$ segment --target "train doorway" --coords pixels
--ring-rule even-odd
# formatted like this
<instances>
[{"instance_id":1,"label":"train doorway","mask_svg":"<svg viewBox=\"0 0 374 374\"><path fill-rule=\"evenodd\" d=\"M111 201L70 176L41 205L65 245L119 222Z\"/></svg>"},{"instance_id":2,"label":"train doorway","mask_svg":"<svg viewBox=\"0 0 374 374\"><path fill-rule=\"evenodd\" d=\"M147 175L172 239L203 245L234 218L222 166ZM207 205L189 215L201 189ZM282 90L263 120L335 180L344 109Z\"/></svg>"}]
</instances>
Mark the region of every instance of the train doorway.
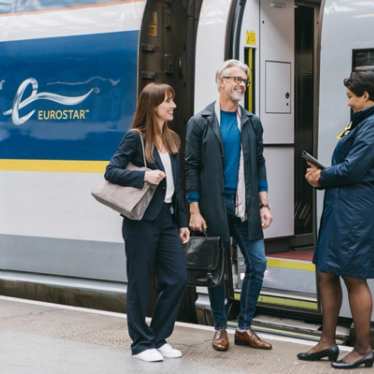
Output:
<instances>
[{"instance_id":1,"label":"train doorway","mask_svg":"<svg viewBox=\"0 0 374 374\"><path fill-rule=\"evenodd\" d=\"M260 301L264 304L288 309L305 310L315 313L319 310L314 266L312 260L316 230L316 214L315 193L304 180L306 165L299 155L303 149L313 154L317 147L318 73L319 1L269 0L248 0L234 3L231 13L234 18L231 22L231 38L226 44L229 57L239 58L250 66L250 83L245 101L245 107L260 117L264 128L264 151L267 162L270 198L274 220L272 227L265 232L268 261L268 269L265 275L264 286ZM238 298L245 267L239 251L237 251L235 284Z\"/></svg>"},{"instance_id":2,"label":"train doorway","mask_svg":"<svg viewBox=\"0 0 374 374\"><path fill-rule=\"evenodd\" d=\"M169 84L175 89L177 108L172 127L178 132L184 144L185 132L185 125L189 117L193 114L195 50L197 28L202 0L184 0L180 1L164 0L148 0L146 4L142 23L139 48L138 92L149 82L164 82Z\"/></svg>"}]
</instances>

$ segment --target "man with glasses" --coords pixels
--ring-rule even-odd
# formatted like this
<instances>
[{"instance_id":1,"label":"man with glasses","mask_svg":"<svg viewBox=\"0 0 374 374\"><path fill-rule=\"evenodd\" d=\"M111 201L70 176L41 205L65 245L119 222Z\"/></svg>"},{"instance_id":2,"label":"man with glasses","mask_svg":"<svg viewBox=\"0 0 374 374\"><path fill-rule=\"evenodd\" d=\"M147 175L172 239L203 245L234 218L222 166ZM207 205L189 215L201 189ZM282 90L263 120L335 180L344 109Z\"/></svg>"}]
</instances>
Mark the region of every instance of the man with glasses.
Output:
<instances>
[{"instance_id":1,"label":"man with glasses","mask_svg":"<svg viewBox=\"0 0 374 374\"><path fill-rule=\"evenodd\" d=\"M228 249L231 235L236 240L245 259L246 271L241 293L238 327L235 333L235 344L248 346L261 349L272 349L271 344L260 338L251 328L251 323L254 316L258 297L262 286L266 263L263 235L263 230L271 225L272 217L268 200L265 161L263 154L263 129L259 118L238 105L243 98L246 89L248 76L248 66L237 60L227 60L216 73L216 80L219 98L189 120L187 127L185 160L186 170L186 190L190 213L190 228L195 231L206 231L209 236L220 236ZM213 348L219 351L225 351L230 347L226 330L227 324L227 314L225 290L223 285L209 289L209 298L214 319L215 331L212 343Z\"/></svg>"}]
</instances>

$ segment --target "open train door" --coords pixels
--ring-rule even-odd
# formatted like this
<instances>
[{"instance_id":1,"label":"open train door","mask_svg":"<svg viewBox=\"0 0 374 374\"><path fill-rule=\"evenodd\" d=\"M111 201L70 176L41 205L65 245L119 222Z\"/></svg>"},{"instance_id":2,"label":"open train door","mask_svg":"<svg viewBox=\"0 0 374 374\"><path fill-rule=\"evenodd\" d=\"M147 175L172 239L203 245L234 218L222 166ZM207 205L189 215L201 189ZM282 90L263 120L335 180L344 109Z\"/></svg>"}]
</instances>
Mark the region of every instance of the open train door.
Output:
<instances>
[{"instance_id":1,"label":"open train door","mask_svg":"<svg viewBox=\"0 0 374 374\"><path fill-rule=\"evenodd\" d=\"M185 137L185 126L193 111L195 56L195 50L197 27L202 0L185 0L181 1L163 0L148 0L146 4L141 29L139 51L138 92L149 82L162 82L170 84L175 90L177 106L176 113L172 126L178 133L183 141Z\"/></svg>"},{"instance_id":2,"label":"open train door","mask_svg":"<svg viewBox=\"0 0 374 374\"><path fill-rule=\"evenodd\" d=\"M306 165L300 156L302 149L315 154L317 142L318 82L318 46L320 1L270 0L249 0L232 3L231 13L233 17L231 34L232 38L228 40L226 48L228 56L240 59L250 66L250 82L244 104L246 108L260 117L264 130L264 150L267 166L270 199L273 216L273 224L265 232L268 266L260 299L261 304L268 306L315 313L319 311L315 271L312 259L316 235L315 192L306 182L304 177ZM238 250L236 273L236 287L240 290L245 267L244 260Z\"/></svg>"},{"instance_id":3,"label":"open train door","mask_svg":"<svg viewBox=\"0 0 374 374\"><path fill-rule=\"evenodd\" d=\"M265 233L268 262L260 303L265 306L315 313L319 311L315 271L312 259L316 233L315 193L304 180L305 164L300 157L301 149L312 153L316 152L318 95L318 29L320 1L270 0L204 0L201 9L196 45L195 82L195 112L202 110L209 102L216 99L217 91L214 79L215 70L225 59L236 58L248 64L250 68L250 82L244 104L246 108L260 117L264 128L264 150L267 163L270 201L274 220L272 225ZM239 299L245 271L244 259L237 248L233 254L233 266L234 298ZM198 307L208 309L209 303L205 290L198 290Z\"/></svg>"}]
</instances>

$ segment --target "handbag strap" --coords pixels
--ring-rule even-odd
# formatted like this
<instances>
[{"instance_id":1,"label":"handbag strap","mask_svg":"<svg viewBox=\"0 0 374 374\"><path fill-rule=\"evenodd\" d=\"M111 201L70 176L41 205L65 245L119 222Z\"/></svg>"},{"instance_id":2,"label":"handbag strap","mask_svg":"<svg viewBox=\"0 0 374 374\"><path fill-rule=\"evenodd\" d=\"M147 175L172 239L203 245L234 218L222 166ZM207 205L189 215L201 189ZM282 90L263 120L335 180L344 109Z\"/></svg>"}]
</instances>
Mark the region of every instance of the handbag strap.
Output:
<instances>
[{"instance_id":1,"label":"handbag strap","mask_svg":"<svg viewBox=\"0 0 374 374\"><path fill-rule=\"evenodd\" d=\"M143 137L140 131L139 131L135 129L132 130L136 132L139 134L139 135L142 148L142 152L144 165L147 169L147 164L145 154L145 149Z\"/></svg>"},{"instance_id":2,"label":"handbag strap","mask_svg":"<svg viewBox=\"0 0 374 374\"><path fill-rule=\"evenodd\" d=\"M205 229L202 231L191 231L191 236L198 236L208 238L207 230ZM198 234L199 235L194 235L194 234Z\"/></svg>"}]
</instances>

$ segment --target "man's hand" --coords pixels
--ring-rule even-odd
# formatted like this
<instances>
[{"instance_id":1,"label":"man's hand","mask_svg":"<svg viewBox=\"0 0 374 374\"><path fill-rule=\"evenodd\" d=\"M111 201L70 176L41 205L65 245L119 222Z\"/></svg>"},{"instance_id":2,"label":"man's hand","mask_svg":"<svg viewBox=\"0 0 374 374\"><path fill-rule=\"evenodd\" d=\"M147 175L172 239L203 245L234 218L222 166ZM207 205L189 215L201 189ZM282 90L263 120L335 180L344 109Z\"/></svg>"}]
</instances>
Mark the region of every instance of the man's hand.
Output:
<instances>
[{"instance_id":1,"label":"man's hand","mask_svg":"<svg viewBox=\"0 0 374 374\"><path fill-rule=\"evenodd\" d=\"M179 229L179 236L182 243L183 244L189 243L188 242L190 238L190 231L188 227L184 227Z\"/></svg>"},{"instance_id":2,"label":"man's hand","mask_svg":"<svg viewBox=\"0 0 374 374\"><path fill-rule=\"evenodd\" d=\"M261 224L263 229L266 229L271 225L272 221L272 216L271 211L269 207L261 207L260 210Z\"/></svg>"},{"instance_id":3,"label":"man's hand","mask_svg":"<svg viewBox=\"0 0 374 374\"><path fill-rule=\"evenodd\" d=\"M192 231L199 231L201 232L206 231L207 227L206 221L205 221L203 217L199 212L195 212L190 214L190 220L189 225Z\"/></svg>"}]
</instances>

